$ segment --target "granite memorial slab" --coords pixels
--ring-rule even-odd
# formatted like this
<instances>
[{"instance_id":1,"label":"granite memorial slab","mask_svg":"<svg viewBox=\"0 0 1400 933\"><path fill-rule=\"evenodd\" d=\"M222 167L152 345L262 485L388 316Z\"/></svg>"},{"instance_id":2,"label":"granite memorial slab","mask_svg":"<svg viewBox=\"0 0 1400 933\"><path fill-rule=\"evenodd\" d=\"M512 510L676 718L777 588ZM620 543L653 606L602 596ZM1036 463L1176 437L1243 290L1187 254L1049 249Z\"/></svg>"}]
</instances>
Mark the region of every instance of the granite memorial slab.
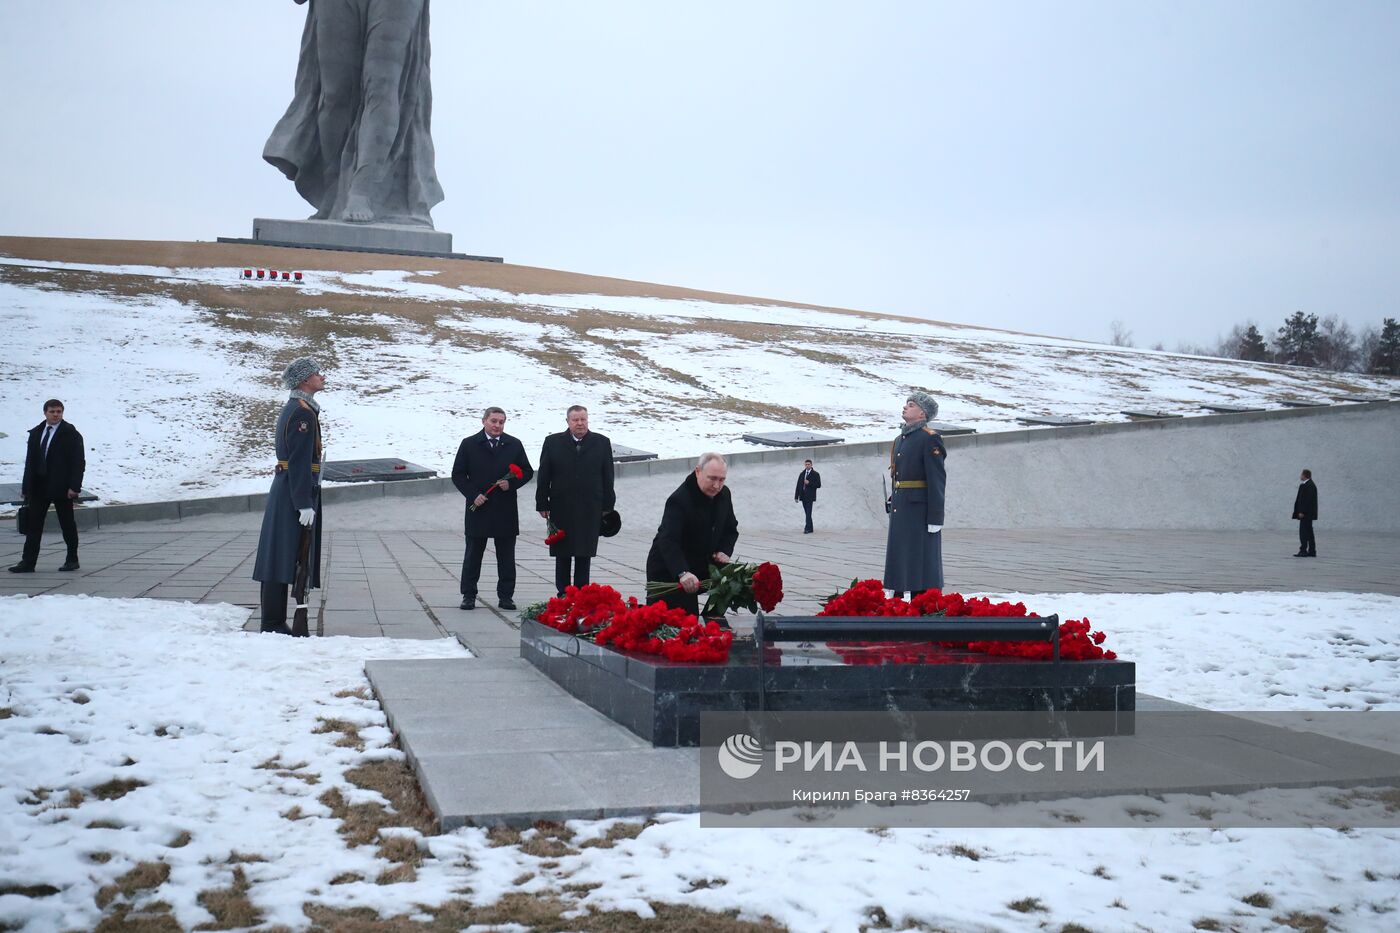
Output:
<instances>
[{"instance_id":1,"label":"granite memorial slab","mask_svg":"<svg viewBox=\"0 0 1400 933\"><path fill-rule=\"evenodd\" d=\"M607 648L527 619L521 625L520 650L522 657L573 695L657 747L693 746L699 742L699 717L702 712L769 711L1038 711L1129 712L1135 708L1135 664L1123 661L1040 661L929 647L918 653L919 661L907 661L908 645L891 657L889 646L832 641L785 644L764 643L762 654L754 639L736 639L725 664L686 663Z\"/></svg>"},{"instance_id":2,"label":"granite memorial slab","mask_svg":"<svg viewBox=\"0 0 1400 933\"><path fill-rule=\"evenodd\" d=\"M1026 424L1046 426L1074 426L1089 425L1094 423L1092 419L1087 419L1070 416L1050 416L1024 415L1018 416L1017 420Z\"/></svg>"},{"instance_id":3,"label":"granite memorial slab","mask_svg":"<svg viewBox=\"0 0 1400 933\"><path fill-rule=\"evenodd\" d=\"M23 505L21 492L22 483L0 483L0 502L12 505ZM96 501L99 497L86 489L81 491L77 501L81 503Z\"/></svg>"},{"instance_id":4,"label":"granite memorial slab","mask_svg":"<svg viewBox=\"0 0 1400 933\"><path fill-rule=\"evenodd\" d=\"M842 443L843 438L806 431L777 431L773 432L762 432L746 433L742 435L742 440L754 444L777 447L803 447L828 445Z\"/></svg>"},{"instance_id":5,"label":"granite memorial slab","mask_svg":"<svg viewBox=\"0 0 1400 933\"><path fill-rule=\"evenodd\" d=\"M658 454L618 444L612 443L613 462L635 462L658 459Z\"/></svg>"},{"instance_id":6,"label":"granite memorial slab","mask_svg":"<svg viewBox=\"0 0 1400 933\"><path fill-rule=\"evenodd\" d=\"M380 458L359 460L329 461L322 464L321 477L323 482L342 482L346 483L369 482L384 482L431 478L437 476L437 471L396 458Z\"/></svg>"},{"instance_id":7,"label":"granite memorial slab","mask_svg":"<svg viewBox=\"0 0 1400 933\"><path fill-rule=\"evenodd\" d=\"M1153 420L1183 418L1182 414L1156 410L1125 410L1120 412L1133 420Z\"/></svg>"},{"instance_id":8,"label":"granite memorial slab","mask_svg":"<svg viewBox=\"0 0 1400 933\"><path fill-rule=\"evenodd\" d=\"M1261 407L1242 405L1220 404L1203 404L1200 407L1206 410L1218 413L1244 413L1265 411L1265 407Z\"/></svg>"}]
</instances>

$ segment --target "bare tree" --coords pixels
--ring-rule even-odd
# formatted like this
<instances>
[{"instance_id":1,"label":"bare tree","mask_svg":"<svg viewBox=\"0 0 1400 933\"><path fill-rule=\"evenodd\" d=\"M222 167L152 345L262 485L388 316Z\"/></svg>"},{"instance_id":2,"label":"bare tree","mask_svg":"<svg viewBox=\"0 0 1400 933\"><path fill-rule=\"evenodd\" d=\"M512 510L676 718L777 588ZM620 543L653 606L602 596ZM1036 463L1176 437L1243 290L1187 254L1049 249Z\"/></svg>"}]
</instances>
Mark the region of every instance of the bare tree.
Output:
<instances>
[{"instance_id":1,"label":"bare tree","mask_svg":"<svg viewBox=\"0 0 1400 933\"><path fill-rule=\"evenodd\" d=\"M1132 333L1121 320L1113 320L1110 326L1111 334L1110 341L1111 345L1121 347L1134 347L1135 345L1132 340Z\"/></svg>"},{"instance_id":2,"label":"bare tree","mask_svg":"<svg viewBox=\"0 0 1400 933\"><path fill-rule=\"evenodd\" d=\"M1319 322L1317 338L1316 353L1317 366L1324 369L1339 371L1356 371L1362 360L1359 353L1356 338L1349 325L1335 314L1330 314Z\"/></svg>"}]
</instances>

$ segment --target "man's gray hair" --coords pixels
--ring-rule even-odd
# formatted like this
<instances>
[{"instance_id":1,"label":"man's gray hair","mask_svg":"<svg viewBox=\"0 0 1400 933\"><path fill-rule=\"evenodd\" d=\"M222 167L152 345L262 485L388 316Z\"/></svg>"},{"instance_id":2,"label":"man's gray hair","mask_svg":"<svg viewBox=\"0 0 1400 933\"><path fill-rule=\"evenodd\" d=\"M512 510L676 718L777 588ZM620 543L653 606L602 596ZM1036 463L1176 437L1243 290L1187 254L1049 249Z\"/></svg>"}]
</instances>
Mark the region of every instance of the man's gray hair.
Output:
<instances>
[{"instance_id":1,"label":"man's gray hair","mask_svg":"<svg viewBox=\"0 0 1400 933\"><path fill-rule=\"evenodd\" d=\"M484 420L488 418L493 414L500 414L505 417L506 413L502 408L496 406L491 406L486 408L483 414L482 419Z\"/></svg>"},{"instance_id":2,"label":"man's gray hair","mask_svg":"<svg viewBox=\"0 0 1400 933\"><path fill-rule=\"evenodd\" d=\"M924 412L926 420L930 421L937 417L939 406L937 401L929 394L921 390L913 389L906 400L912 402Z\"/></svg>"},{"instance_id":3,"label":"man's gray hair","mask_svg":"<svg viewBox=\"0 0 1400 933\"><path fill-rule=\"evenodd\" d=\"M718 460L721 465L727 466L725 459L719 452L706 452L701 454L698 462L697 469L702 470L712 461Z\"/></svg>"}]
</instances>

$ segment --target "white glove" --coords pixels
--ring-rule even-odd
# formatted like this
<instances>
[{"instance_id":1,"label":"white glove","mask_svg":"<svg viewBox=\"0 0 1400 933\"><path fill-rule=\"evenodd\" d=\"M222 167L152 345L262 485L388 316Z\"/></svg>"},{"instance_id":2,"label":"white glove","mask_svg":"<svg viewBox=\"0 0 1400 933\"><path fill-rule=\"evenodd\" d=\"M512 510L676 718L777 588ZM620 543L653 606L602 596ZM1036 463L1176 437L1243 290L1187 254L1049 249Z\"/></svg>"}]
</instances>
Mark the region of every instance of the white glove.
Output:
<instances>
[{"instance_id":1,"label":"white glove","mask_svg":"<svg viewBox=\"0 0 1400 933\"><path fill-rule=\"evenodd\" d=\"M315 519L315 510L311 508L299 509L298 518L299 522L302 526L310 528L314 523Z\"/></svg>"},{"instance_id":2,"label":"white glove","mask_svg":"<svg viewBox=\"0 0 1400 933\"><path fill-rule=\"evenodd\" d=\"M941 525L937 525L929 524L927 527L928 533L932 534L936 534L940 532L942 527Z\"/></svg>"}]
</instances>

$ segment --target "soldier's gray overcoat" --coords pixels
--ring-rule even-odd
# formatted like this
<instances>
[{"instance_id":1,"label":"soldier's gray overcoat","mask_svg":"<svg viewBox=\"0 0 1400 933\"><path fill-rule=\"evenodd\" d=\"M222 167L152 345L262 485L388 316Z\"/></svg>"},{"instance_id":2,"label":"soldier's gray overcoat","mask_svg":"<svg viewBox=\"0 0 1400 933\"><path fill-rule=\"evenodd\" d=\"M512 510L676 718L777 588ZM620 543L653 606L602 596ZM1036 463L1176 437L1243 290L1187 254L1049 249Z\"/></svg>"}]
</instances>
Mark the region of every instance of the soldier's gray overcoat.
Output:
<instances>
[{"instance_id":1,"label":"soldier's gray overcoat","mask_svg":"<svg viewBox=\"0 0 1400 933\"><path fill-rule=\"evenodd\" d=\"M943 438L935 430L921 422L905 429L893 444L890 468L893 484L885 568L883 582L887 589L917 593L933 588L942 589L944 581L941 553L942 533L929 534L927 525L943 525L946 484L946 448ZM925 487L913 488L901 485L908 482L924 482Z\"/></svg>"},{"instance_id":2,"label":"soldier's gray overcoat","mask_svg":"<svg viewBox=\"0 0 1400 933\"><path fill-rule=\"evenodd\" d=\"M311 529L310 588L319 588L322 521L320 489L320 465L323 458L318 414L303 400L293 397L286 403L277 420L275 432L277 468L267 500L252 578L262 582L291 584L295 582L295 565L302 527L298 520L298 510L305 508L315 508L316 519Z\"/></svg>"}]
</instances>

